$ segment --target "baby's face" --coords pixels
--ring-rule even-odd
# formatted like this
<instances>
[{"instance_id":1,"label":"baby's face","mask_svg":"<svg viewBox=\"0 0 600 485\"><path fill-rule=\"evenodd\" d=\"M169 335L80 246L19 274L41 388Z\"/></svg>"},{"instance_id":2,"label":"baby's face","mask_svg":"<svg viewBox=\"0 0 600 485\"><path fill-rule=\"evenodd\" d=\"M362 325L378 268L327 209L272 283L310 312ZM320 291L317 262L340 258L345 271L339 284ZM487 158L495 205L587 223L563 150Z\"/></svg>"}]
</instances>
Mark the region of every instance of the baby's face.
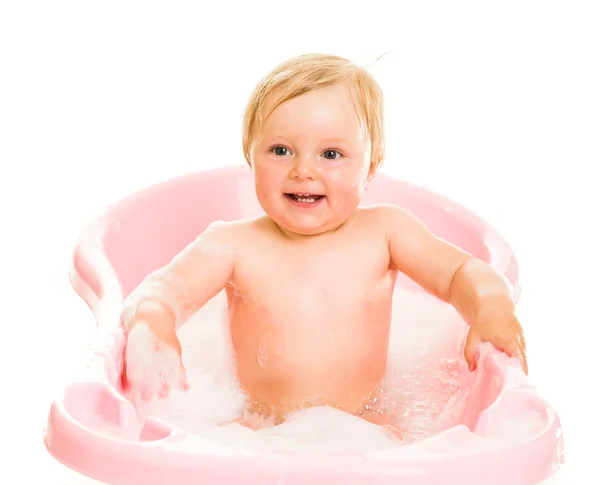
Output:
<instances>
[{"instance_id":1,"label":"baby's face","mask_svg":"<svg viewBox=\"0 0 600 485\"><path fill-rule=\"evenodd\" d=\"M301 95L277 107L263 124L251 149L251 163L254 174L257 197L266 214L288 233L306 235L320 234L335 229L349 219L356 209L367 183L370 159L370 143L363 133L348 87L340 84ZM274 100L266 100L265 113L270 109L269 103Z\"/></svg>"}]
</instances>

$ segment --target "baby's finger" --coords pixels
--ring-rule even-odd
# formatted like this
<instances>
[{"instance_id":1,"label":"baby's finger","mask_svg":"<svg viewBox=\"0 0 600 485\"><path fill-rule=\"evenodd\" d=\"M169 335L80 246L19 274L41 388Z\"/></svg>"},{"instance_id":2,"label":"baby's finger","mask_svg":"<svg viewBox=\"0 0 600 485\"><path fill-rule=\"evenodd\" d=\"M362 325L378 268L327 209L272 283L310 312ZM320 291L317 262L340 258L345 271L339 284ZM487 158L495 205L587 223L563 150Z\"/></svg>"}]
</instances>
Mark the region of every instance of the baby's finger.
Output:
<instances>
[{"instance_id":1,"label":"baby's finger","mask_svg":"<svg viewBox=\"0 0 600 485\"><path fill-rule=\"evenodd\" d=\"M189 384L187 376L187 373L183 365L183 363L181 366L179 380L179 386L182 390L186 391L189 390Z\"/></svg>"},{"instance_id":2,"label":"baby's finger","mask_svg":"<svg viewBox=\"0 0 600 485\"><path fill-rule=\"evenodd\" d=\"M126 375L127 389L128 393L146 403L150 402L157 393L153 380L149 376L148 367L138 361L139 362L133 361L128 364L127 368L128 370Z\"/></svg>"},{"instance_id":3,"label":"baby's finger","mask_svg":"<svg viewBox=\"0 0 600 485\"><path fill-rule=\"evenodd\" d=\"M160 388L158 393L158 397L161 399L164 399L168 397L169 392L169 388L166 384L162 384Z\"/></svg>"},{"instance_id":4,"label":"baby's finger","mask_svg":"<svg viewBox=\"0 0 600 485\"><path fill-rule=\"evenodd\" d=\"M526 348L519 342L517 345L518 351L517 349L518 354L519 354L517 358L521 361L522 367L525 374L526 375L528 375L528 366L526 354Z\"/></svg>"},{"instance_id":5,"label":"baby's finger","mask_svg":"<svg viewBox=\"0 0 600 485\"><path fill-rule=\"evenodd\" d=\"M496 347L510 357L519 360L526 375L528 372L528 368L526 358L526 353L524 348L518 338L512 339L507 338L509 337L503 337L498 340Z\"/></svg>"},{"instance_id":6,"label":"baby's finger","mask_svg":"<svg viewBox=\"0 0 600 485\"><path fill-rule=\"evenodd\" d=\"M143 386L139 392L141 400L146 403L150 402L151 401L153 397L153 393L151 388L147 386Z\"/></svg>"},{"instance_id":7,"label":"baby's finger","mask_svg":"<svg viewBox=\"0 0 600 485\"><path fill-rule=\"evenodd\" d=\"M479 356L479 348L481 341L478 335L472 331L472 328L469 332L465 345L464 355L468 365L469 371L474 371L477 367L477 363Z\"/></svg>"},{"instance_id":8,"label":"baby's finger","mask_svg":"<svg viewBox=\"0 0 600 485\"><path fill-rule=\"evenodd\" d=\"M521 333L517 334L519 350L520 351L522 359L524 373L528 376L528 367L526 353L527 355L527 342L525 336Z\"/></svg>"},{"instance_id":9,"label":"baby's finger","mask_svg":"<svg viewBox=\"0 0 600 485\"><path fill-rule=\"evenodd\" d=\"M123 356L122 369L120 377L121 381L121 386L122 390L126 392L131 388L127 379L127 374L126 357L124 352Z\"/></svg>"},{"instance_id":10,"label":"baby's finger","mask_svg":"<svg viewBox=\"0 0 600 485\"><path fill-rule=\"evenodd\" d=\"M520 345L522 346L523 350L526 350L527 348L527 342L526 338L521 331L517 334L517 338Z\"/></svg>"},{"instance_id":11,"label":"baby's finger","mask_svg":"<svg viewBox=\"0 0 600 485\"><path fill-rule=\"evenodd\" d=\"M527 359L524 355L522 360L523 366L523 371L525 374L527 376L529 372L528 367Z\"/></svg>"}]
</instances>

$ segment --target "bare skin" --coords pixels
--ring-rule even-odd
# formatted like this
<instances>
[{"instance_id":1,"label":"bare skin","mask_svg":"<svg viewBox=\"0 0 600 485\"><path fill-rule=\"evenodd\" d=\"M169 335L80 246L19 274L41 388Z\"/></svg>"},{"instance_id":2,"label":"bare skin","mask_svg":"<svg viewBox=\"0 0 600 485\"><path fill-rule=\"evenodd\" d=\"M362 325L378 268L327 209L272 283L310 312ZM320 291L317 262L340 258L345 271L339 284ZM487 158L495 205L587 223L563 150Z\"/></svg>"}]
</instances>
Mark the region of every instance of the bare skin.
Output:
<instances>
[{"instance_id":1,"label":"bare skin","mask_svg":"<svg viewBox=\"0 0 600 485\"><path fill-rule=\"evenodd\" d=\"M156 394L163 398L175 386L184 385L172 363L180 366L181 348L175 331L188 317L223 289L227 291L232 340L240 383L248 393L250 413L281 422L289 412L310 406L329 405L389 428L391 424L383 413L365 413L365 404L380 382L386 368L393 290L399 270L440 299L451 303L471 326L464 355L473 370L476 365L478 344L487 340L511 356L521 357L526 371L524 340L509 290L502 277L486 264L432 234L418 219L397 206L357 207L369 180L370 149L345 86L335 86L315 92L310 92L278 106L267 119L253 144L252 161L257 196L267 215L259 219L213 224L166 267L149 276L130 296L125 309L136 309L125 322L129 332L126 356L125 381L147 399ZM140 352L157 352L161 345L178 358L149 367ZM141 345L140 326L147 327L156 338L154 345Z\"/></svg>"},{"instance_id":2,"label":"bare skin","mask_svg":"<svg viewBox=\"0 0 600 485\"><path fill-rule=\"evenodd\" d=\"M233 227L241 239L253 242L243 246L236 255L234 273L227 291L230 310L231 331L241 384L248 390L253 400L269 407L279 416L305 405L330 405L352 413L359 410L367 394L375 388L385 370L391 314L391 302L396 273L390 266L390 258L382 231L376 228L377 218L368 216L375 210L357 211L355 216L336 231L319 238L309 238L303 244L292 243L269 219L264 218Z\"/></svg>"}]
</instances>

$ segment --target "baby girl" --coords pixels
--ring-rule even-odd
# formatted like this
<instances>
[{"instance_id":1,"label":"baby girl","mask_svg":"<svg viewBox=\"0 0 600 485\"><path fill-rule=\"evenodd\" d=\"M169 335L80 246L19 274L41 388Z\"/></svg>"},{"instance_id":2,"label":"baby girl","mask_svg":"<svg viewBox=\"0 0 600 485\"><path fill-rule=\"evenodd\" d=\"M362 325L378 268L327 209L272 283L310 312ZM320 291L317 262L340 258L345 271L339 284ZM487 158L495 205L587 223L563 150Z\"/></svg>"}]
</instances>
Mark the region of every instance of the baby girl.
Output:
<instances>
[{"instance_id":1,"label":"baby girl","mask_svg":"<svg viewBox=\"0 0 600 485\"><path fill-rule=\"evenodd\" d=\"M123 381L129 390L143 400L166 397L172 389L187 387L177 330L190 316L225 288L227 296L230 329L238 380L248 396L250 415L282 422L291 411L311 406L329 405L386 427L390 425L384 412L365 412L370 395L376 391L386 369L393 293L398 272L402 272L439 299L450 302L470 327L464 353L471 370L477 366L478 346L485 341L521 361L527 373L523 333L506 281L487 264L432 234L418 219L397 205L357 206L384 159L383 99L381 90L370 73L346 59L329 55L303 55L285 62L268 74L255 89L245 111L243 130L243 151L254 177L256 195L266 215L255 219L213 223L165 267L150 274L128 297L122 310L127 337Z\"/></svg>"}]
</instances>

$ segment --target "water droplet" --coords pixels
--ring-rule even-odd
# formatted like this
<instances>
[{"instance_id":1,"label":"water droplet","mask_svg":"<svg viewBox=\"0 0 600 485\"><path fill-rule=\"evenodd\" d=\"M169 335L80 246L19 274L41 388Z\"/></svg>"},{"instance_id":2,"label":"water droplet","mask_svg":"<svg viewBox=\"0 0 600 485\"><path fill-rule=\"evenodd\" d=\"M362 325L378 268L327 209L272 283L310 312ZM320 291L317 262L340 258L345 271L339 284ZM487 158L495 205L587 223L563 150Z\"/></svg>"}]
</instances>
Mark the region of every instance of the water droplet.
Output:
<instances>
[{"instance_id":1,"label":"water droplet","mask_svg":"<svg viewBox=\"0 0 600 485\"><path fill-rule=\"evenodd\" d=\"M262 368L266 367L266 362L268 358L268 355L266 347L262 345L260 345L257 350L257 359L258 365Z\"/></svg>"}]
</instances>

